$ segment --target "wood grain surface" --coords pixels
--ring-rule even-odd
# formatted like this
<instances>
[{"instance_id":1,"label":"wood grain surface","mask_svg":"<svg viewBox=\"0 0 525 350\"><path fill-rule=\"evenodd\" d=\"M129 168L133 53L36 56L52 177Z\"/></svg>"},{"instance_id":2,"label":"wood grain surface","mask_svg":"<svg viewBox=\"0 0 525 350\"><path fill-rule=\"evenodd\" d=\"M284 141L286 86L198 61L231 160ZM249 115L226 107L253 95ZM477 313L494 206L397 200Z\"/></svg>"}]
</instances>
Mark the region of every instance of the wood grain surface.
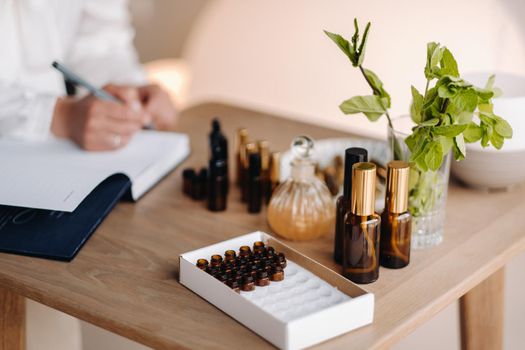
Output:
<instances>
[{"instance_id":1,"label":"wood grain surface","mask_svg":"<svg viewBox=\"0 0 525 350\"><path fill-rule=\"evenodd\" d=\"M4 288L0 287L0 350L21 350L25 349L25 323L26 309L25 298L18 294Z\"/></svg>"},{"instance_id":2,"label":"wood grain surface","mask_svg":"<svg viewBox=\"0 0 525 350\"><path fill-rule=\"evenodd\" d=\"M185 111L177 130L191 134L192 154L188 160L137 203L122 203L118 205L71 263L66 263L0 253L0 286L111 331L158 349L193 348L205 349L268 348L270 344L178 283L178 254L255 230L270 231L264 212L258 215L248 214L244 205L240 203L238 190L233 185L225 213L212 213L206 210L202 202L194 202L181 194L181 170L188 166L201 167L207 162L207 137L212 117L219 116L233 147L233 133L238 126L248 127L252 138L270 140L273 150L285 150L293 137L299 134L308 134L315 138L340 137L346 135L340 132L219 104L207 104ZM379 281L363 287L376 295L375 319L373 324L321 344L318 348L335 349L359 349L384 348L396 342L499 269L516 254L525 250L525 236L520 222L525 213L525 188L521 187L509 193L484 193L461 187L452 182L449 193L444 243L436 248L413 252L410 266L400 270L381 269ZM336 271L340 269L332 260L333 236L313 241L288 244Z\"/></svg>"},{"instance_id":3,"label":"wood grain surface","mask_svg":"<svg viewBox=\"0 0 525 350\"><path fill-rule=\"evenodd\" d=\"M461 342L462 350L503 350L504 326L503 322L504 318L504 291L505 271L503 267L471 290L464 296L460 300L460 310Z\"/></svg>"}]
</instances>

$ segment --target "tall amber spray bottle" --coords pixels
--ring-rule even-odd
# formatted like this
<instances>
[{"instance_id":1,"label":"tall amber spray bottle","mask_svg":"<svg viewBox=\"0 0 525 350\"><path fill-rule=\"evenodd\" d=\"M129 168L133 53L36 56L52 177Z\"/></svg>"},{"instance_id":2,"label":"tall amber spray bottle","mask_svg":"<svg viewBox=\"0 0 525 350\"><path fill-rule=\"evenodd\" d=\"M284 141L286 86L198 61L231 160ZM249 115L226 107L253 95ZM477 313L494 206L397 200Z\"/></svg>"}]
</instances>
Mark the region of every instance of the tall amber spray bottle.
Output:
<instances>
[{"instance_id":1,"label":"tall amber spray bottle","mask_svg":"<svg viewBox=\"0 0 525 350\"><path fill-rule=\"evenodd\" d=\"M343 244L343 275L354 282L363 284L374 282L379 277L379 246L381 217L374 212L375 196L376 172L376 167L373 163L363 162L353 165L351 204L350 212L346 214L344 219Z\"/></svg>"},{"instance_id":2,"label":"tall amber spray bottle","mask_svg":"<svg viewBox=\"0 0 525 350\"><path fill-rule=\"evenodd\" d=\"M248 177L247 184L247 205L249 213L260 213L263 201L262 185L261 166L261 157L259 153L254 153L250 155L249 162L249 170L247 176Z\"/></svg>"},{"instance_id":3,"label":"tall amber spray bottle","mask_svg":"<svg viewBox=\"0 0 525 350\"><path fill-rule=\"evenodd\" d=\"M243 175L241 187L241 202L247 202L248 196L248 191L249 169L249 159L251 154L258 153L258 148L257 143L253 142L245 144L245 156L243 156Z\"/></svg>"},{"instance_id":4,"label":"tall amber spray bottle","mask_svg":"<svg viewBox=\"0 0 525 350\"><path fill-rule=\"evenodd\" d=\"M270 156L269 180L267 189L265 191L265 199L267 204L269 203L272 196L275 190L280 183L281 171L281 158L279 152L272 152Z\"/></svg>"},{"instance_id":5,"label":"tall amber spray bottle","mask_svg":"<svg viewBox=\"0 0 525 350\"><path fill-rule=\"evenodd\" d=\"M344 216L350 211L350 207L352 183L352 168L355 163L363 162L367 162L367 150L363 148L353 147L345 150L344 179L343 194L337 199L336 208L336 221L335 228L334 251L334 259L338 264L342 264L343 254L343 230Z\"/></svg>"},{"instance_id":6,"label":"tall amber spray bottle","mask_svg":"<svg viewBox=\"0 0 525 350\"><path fill-rule=\"evenodd\" d=\"M388 268L396 269L405 267L409 264L412 221L412 217L408 209L408 190L409 182L410 164L403 161L392 161L388 163L387 172L387 177L385 203L385 208L382 214L381 241L381 265Z\"/></svg>"}]
</instances>

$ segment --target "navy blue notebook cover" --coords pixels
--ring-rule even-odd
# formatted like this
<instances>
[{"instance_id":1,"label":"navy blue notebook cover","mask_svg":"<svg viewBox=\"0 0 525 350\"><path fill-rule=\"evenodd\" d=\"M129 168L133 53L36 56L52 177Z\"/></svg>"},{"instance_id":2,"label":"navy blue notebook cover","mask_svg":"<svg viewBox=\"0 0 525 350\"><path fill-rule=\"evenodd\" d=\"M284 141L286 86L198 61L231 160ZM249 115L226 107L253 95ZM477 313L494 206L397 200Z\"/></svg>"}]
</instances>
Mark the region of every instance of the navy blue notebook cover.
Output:
<instances>
[{"instance_id":1,"label":"navy blue notebook cover","mask_svg":"<svg viewBox=\"0 0 525 350\"><path fill-rule=\"evenodd\" d=\"M0 252L12 253L64 261L71 261L98 226L122 197L127 194L131 186L131 182L125 175L117 174L106 179L95 188L73 212L65 212L7 206L0 205Z\"/></svg>"}]
</instances>

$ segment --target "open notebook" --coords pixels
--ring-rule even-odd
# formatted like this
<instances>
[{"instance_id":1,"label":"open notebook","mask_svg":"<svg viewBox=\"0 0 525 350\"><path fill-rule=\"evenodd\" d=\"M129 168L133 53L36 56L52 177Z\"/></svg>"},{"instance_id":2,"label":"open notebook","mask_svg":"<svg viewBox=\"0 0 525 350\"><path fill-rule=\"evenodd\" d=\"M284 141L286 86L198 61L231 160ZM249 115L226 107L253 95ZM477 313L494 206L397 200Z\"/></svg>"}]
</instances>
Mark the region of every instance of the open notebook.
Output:
<instances>
[{"instance_id":1,"label":"open notebook","mask_svg":"<svg viewBox=\"0 0 525 350\"><path fill-rule=\"evenodd\" d=\"M189 155L190 149L188 136L182 134L154 131L142 131L123 149L107 152L86 152L80 149L69 141L54 139L38 142L23 142L12 140L0 139L0 205L73 212L90 193L94 189L107 178L115 174L124 174L131 182L131 195L135 201Z\"/></svg>"},{"instance_id":2,"label":"open notebook","mask_svg":"<svg viewBox=\"0 0 525 350\"><path fill-rule=\"evenodd\" d=\"M142 131L123 149L111 152L84 152L68 141L52 139L42 142L27 143L0 139L0 226L0 252L12 253L66 261L72 260L99 225L123 196L131 192L132 199L137 199L155 184L172 169L189 155L189 141L186 135L153 131Z\"/></svg>"}]
</instances>

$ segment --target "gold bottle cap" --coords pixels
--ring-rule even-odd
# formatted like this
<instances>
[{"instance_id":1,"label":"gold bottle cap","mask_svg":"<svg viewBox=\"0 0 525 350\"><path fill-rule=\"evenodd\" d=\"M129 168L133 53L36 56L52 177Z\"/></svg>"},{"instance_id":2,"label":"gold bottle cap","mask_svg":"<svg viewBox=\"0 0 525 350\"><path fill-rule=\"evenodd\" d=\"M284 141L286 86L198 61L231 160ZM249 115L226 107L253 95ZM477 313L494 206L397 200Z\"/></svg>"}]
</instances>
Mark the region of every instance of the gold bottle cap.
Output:
<instances>
[{"instance_id":1,"label":"gold bottle cap","mask_svg":"<svg viewBox=\"0 0 525 350\"><path fill-rule=\"evenodd\" d=\"M390 161L387 166L387 172L386 193L385 204L388 211L392 213L402 213L408 210L408 191L409 181L410 163L403 161Z\"/></svg>"},{"instance_id":2,"label":"gold bottle cap","mask_svg":"<svg viewBox=\"0 0 525 350\"><path fill-rule=\"evenodd\" d=\"M270 158L270 181L274 183L276 183L280 182L280 178L281 158L281 154L278 152L272 152Z\"/></svg>"},{"instance_id":3,"label":"gold bottle cap","mask_svg":"<svg viewBox=\"0 0 525 350\"><path fill-rule=\"evenodd\" d=\"M368 216L374 214L375 210L375 198L376 176L376 168L375 164L367 162L360 162L354 164L352 168L352 187L351 210L355 215L364 216Z\"/></svg>"},{"instance_id":4,"label":"gold bottle cap","mask_svg":"<svg viewBox=\"0 0 525 350\"><path fill-rule=\"evenodd\" d=\"M239 149L241 145L248 143L248 130L245 128L239 128L237 131L237 138L236 136L237 148Z\"/></svg>"},{"instance_id":5,"label":"gold bottle cap","mask_svg":"<svg viewBox=\"0 0 525 350\"><path fill-rule=\"evenodd\" d=\"M270 157L269 142L265 140L262 140L257 143L259 151L261 158L261 170L264 171L268 171L270 164Z\"/></svg>"},{"instance_id":6,"label":"gold bottle cap","mask_svg":"<svg viewBox=\"0 0 525 350\"><path fill-rule=\"evenodd\" d=\"M257 145L255 142L252 142L245 144L244 151L244 155L240 156L243 161L243 165L246 170L249 166L249 158L250 154L259 152L258 151Z\"/></svg>"}]
</instances>

